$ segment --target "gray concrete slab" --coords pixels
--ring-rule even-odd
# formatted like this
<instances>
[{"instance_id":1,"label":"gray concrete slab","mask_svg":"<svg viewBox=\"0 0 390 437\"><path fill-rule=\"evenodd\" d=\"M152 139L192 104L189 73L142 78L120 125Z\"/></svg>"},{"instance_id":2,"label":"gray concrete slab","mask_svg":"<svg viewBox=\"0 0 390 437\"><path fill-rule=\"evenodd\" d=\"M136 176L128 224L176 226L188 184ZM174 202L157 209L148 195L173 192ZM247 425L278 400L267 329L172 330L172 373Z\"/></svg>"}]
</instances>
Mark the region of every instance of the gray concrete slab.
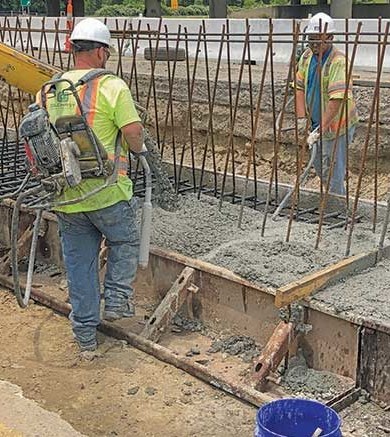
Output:
<instances>
[{"instance_id":1,"label":"gray concrete slab","mask_svg":"<svg viewBox=\"0 0 390 437\"><path fill-rule=\"evenodd\" d=\"M83 435L78 432L57 414L46 410L41 407L35 402L24 397L21 388L6 381L0 381L0 435L10 436L37 437L35 436L56 437L82 437Z\"/></svg>"}]
</instances>

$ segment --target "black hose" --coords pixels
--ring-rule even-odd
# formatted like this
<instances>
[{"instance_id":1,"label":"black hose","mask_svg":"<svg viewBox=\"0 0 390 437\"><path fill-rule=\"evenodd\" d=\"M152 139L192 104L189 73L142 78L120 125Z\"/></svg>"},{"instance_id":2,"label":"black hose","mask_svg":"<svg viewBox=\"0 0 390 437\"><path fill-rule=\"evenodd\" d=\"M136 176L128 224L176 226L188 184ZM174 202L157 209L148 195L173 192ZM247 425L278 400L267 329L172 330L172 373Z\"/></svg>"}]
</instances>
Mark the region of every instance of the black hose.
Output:
<instances>
[{"instance_id":1,"label":"black hose","mask_svg":"<svg viewBox=\"0 0 390 437\"><path fill-rule=\"evenodd\" d=\"M20 209L24 200L29 196L38 194L42 189L41 185L30 189L19 195L15 203L12 217L11 228L11 261L12 273L14 285L14 292L18 303L21 308L27 307L28 303L24 301L24 296L20 287L19 271L18 262L18 237L19 223ZM34 231L35 232L36 228L38 233L39 230L39 226L35 226ZM37 243L37 239L35 239L35 244ZM35 254L34 257L33 263L35 260Z\"/></svg>"},{"instance_id":2,"label":"black hose","mask_svg":"<svg viewBox=\"0 0 390 437\"><path fill-rule=\"evenodd\" d=\"M31 173L27 173L21 184L16 191L2 195L0 197L0 201L9 198L11 198L19 194L25 187L29 181L30 177L31 177Z\"/></svg>"}]
</instances>

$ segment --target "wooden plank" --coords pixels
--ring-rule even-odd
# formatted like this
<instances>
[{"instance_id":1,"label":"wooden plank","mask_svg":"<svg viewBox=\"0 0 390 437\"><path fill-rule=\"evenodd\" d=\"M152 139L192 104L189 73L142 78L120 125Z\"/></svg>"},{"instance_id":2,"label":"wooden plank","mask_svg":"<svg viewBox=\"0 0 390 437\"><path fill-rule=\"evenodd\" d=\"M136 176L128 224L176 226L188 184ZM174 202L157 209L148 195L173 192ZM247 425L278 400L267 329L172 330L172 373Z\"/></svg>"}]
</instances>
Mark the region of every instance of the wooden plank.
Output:
<instances>
[{"instance_id":1,"label":"wooden plank","mask_svg":"<svg viewBox=\"0 0 390 437\"><path fill-rule=\"evenodd\" d=\"M375 385L373 395L373 397L390 405L390 335L381 332L377 332L377 359L376 366Z\"/></svg>"},{"instance_id":2,"label":"wooden plank","mask_svg":"<svg viewBox=\"0 0 390 437\"><path fill-rule=\"evenodd\" d=\"M280 308L288 305L296 301L304 298L326 286L351 274L358 272L375 265L377 257L377 250L369 253L356 255L340 261L319 271L308 275L298 280L288 284L276 290L275 301L276 307Z\"/></svg>"},{"instance_id":3,"label":"wooden plank","mask_svg":"<svg viewBox=\"0 0 390 437\"><path fill-rule=\"evenodd\" d=\"M148 320L141 334L145 338L157 342L180 308L187 298L189 286L194 274L194 268L186 267L176 280L158 307L153 314Z\"/></svg>"},{"instance_id":4,"label":"wooden plank","mask_svg":"<svg viewBox=\"0 0 390 437\"><path fill-rule=\"evenodd\" d=\"M377 401L381 401L390 405L390 335L386 333L381 332L368 328L362 328L360 334L360 348L358 368L356 380L358 386L370 393L373 399Z\"/></svg>"},{"instance_id":5,"label":"wooden plank","mask_svg":"<svg viewBox=\"0 0 390 437\"><path fill-rule=\"evenodd\" d=\"M356 381L358 386L370 393L373 393L375 382L375 369L377 358L377 331L367 328L362 328L360 334L360 347L358 361L358 365Z\"/></svg>"}]
</instances>

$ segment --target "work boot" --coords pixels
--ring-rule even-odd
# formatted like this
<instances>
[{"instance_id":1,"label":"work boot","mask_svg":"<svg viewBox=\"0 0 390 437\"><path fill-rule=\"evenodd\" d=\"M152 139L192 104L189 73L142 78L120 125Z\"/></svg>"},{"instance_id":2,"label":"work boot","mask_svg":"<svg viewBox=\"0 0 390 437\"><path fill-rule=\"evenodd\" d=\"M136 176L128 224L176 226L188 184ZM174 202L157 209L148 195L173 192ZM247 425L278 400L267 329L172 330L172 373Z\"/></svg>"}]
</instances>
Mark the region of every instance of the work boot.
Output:
<instances>
[{"instance_id":1,"label":"work boot","mask_svg":"<svg viewBox=\"0 0 390 437\"><path fill-rule=\"evenodd\" d=\"M103 319L107 321L115 321L124 318L129 318L134 316L135 314L135 308L133 304L129 302L127 303L126 303L124 307L120 308L105 308L104 312L103 313Z\"/></svg>"},{"instance_id":2,"label":"work boot","mask_svg":"<svg viewBox=\"0 0 390 437\"><path fill-rule=\"evenodd\" d=\"M80 352L89 351L94 351L97 349L98 345L96 339L95 341L90 343L86 343L78 342L80 348Z\"/></svg>"}]
</instances>

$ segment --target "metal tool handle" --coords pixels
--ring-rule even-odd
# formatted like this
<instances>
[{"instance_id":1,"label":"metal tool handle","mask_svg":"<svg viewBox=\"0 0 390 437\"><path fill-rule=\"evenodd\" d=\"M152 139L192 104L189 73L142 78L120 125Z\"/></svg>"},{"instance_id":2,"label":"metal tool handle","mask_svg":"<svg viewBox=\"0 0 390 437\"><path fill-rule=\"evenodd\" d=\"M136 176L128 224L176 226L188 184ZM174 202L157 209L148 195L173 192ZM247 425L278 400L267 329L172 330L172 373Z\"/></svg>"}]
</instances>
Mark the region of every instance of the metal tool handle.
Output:
<instances>
[{"instance_id":1,"label":"metal tool handle","mask_svg":"<svg viewBox=\"0 0 390 437\"><path fill-rule=\"evenodd\" d=\"M146 181L146 185L144 202L142 210L141 229L141 234L139 256L139 267L144 268L148 267L151 233L152 211L152 205L151 201L152 195L152 182L151 171L148 163L145 156L139 154L139 159L144 170L145 177Z\"/></svg>"}]
</instances>

